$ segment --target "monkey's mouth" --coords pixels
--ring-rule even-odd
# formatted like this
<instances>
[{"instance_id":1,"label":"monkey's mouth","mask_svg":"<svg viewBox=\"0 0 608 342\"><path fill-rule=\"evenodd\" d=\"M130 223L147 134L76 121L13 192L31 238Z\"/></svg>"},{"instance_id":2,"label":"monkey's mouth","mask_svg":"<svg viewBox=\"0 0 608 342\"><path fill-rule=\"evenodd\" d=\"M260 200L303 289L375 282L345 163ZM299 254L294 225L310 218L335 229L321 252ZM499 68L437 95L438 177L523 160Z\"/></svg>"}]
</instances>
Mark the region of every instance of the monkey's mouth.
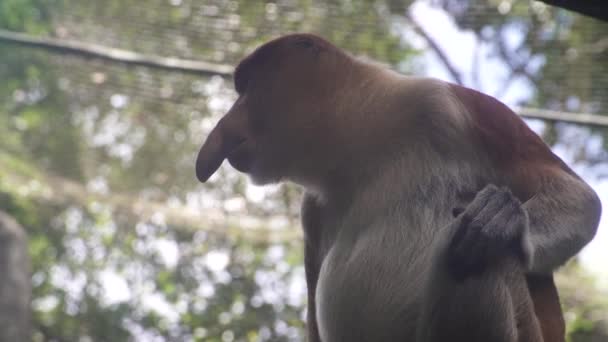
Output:
<instances>
[{"instance_id":1,"label":"monkey's mouth","mask_svg":"<svg viewBox=\"0 0 608 342\"><path fill-rule=\"evenodd\" d=\"M237 170L241 172L246 172L250 169L251 163L251 154L248 147L246 143L247 140L243 140L231 150L228 154L227 158L231 166Z\"/></svg>"}]
</instances>

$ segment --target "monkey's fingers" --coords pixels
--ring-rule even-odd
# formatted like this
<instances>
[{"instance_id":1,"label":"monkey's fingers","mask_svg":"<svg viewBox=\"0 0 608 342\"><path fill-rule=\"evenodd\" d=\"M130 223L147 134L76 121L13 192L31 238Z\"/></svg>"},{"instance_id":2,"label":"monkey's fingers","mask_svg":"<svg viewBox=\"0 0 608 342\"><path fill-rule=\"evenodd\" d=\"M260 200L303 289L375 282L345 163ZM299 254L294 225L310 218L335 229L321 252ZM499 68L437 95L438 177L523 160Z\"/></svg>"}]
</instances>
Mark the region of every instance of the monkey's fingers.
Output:
<instances>
[{"instance_id":1,"label":"monkey's fingers","mask_svg":"<svg viewBox=\"0 0 608 342\"><path fill-rule=\"evenodd\" d=\"M503 207L490 221L484 228L484 233L494 237L493 238L498 244L501 240L505 243L517 238L523 232L523 227L526 223L526 218L525 213L518 203L514 202L510 202L503 206Z\"/></svg>"},{"instance_id":2,"label":"monkey's fingers","mask_svg":"<svg viewBox=\"0 0 608 342\"><path fill-rule=\"evenodd\" d=\"M477 194L471 203L467 207L463 215L465 219L471 219L478 216L481 211L486 207L490 200L499 190L495 185L489 184L483 189L479 192Z\"/></svg>"},{"instance_id":3,"label":"monkey's fingers","mask_svg":"<svg viewBox=\"0 0 608 342\"><path fill-rule=\"evenodd\" d=\"M511 198L512 196L508 190L503 188L498 188L494 187L489 191L484 191L480 195L478 200L476 197L476 200L485 201L486 203L476 215L475 219L481 222L486 225L499 213L506 207L504 206L511 207L512 202Z\"/></svg>"},{"instance_id":4,"label":"monkey's fingers","mask_svg":"<svg viewBox=\"0 0 608 342\"><path fill-rule=\"evenodd\" d=\"M485 267L485 261L489 245L485 238L480 234L482 227L478 225L472 226L463 223L455 235L448 248L448 263L456 278L462 278L482 272Z\"/></svg>"}]
</instances>

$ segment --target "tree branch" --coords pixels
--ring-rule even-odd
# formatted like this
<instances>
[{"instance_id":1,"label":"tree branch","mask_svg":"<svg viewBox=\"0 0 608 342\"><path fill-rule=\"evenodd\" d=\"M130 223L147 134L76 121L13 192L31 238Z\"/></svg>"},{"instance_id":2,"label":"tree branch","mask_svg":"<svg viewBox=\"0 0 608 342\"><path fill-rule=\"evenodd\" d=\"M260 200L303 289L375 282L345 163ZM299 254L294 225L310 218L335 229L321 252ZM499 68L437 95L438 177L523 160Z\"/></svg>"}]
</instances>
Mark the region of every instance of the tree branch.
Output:
<instances>
[{"instance_id":1,"label":"tree branch","mask_svg":"<svg viewBox=\"0 0 608 342\"><path fill-rule=\"evenodd\" d=\"M413 27L416 32L426 41L429 46L435 53L449 73L454 81L460 85L464 85L461 74L452 64L447 56L436 42L422 27L414 18L409 11L406 11L405 16L409 21Z\"/></svg>"},{"instance_id":2,"label":"tree branch","mask_svg":"<svg viewBox=\"0 0 608 342\"><path fill-rule=\"evenodd\" d=\"M141 54L136 52L108 47L76 41L52 38L38 37L27 34L9 31L0 29L0 41L32 47L40 48L44 48L55 52L67 54L74 54L89 58L97 58L110 61L143 66L183 72L211 76L217 75L226 77L231 75L233 71L232 66L221 64L216 64L200 61Z\"/></svg>"},{"instance_id":3,"label":"tree branch","mask_svg":"<svg viewBox=\"0 0 608 342\"><path fill-rule=\"evenodd\" d=\"M526 70L531 59L532 58L528 58L522 61L515 61L515 59L509 52L506 46L505 41L502 36L502 29L498 34L498 39L496 39L496 43L498 55L502 60L508 67L510 69L510 73L506 80L505 80L501 89L496 92L496 97L502 97L506 92L511 85L516 76L522 75L529 79L531 82L536 83L536 77Z\"/></svg>"},{"instance_id":4,"label":"tree branch","mask_svg":"<svg viewBox=\"0 0 608 342\"><path fill-rule=\"evenodd\" d=\"M31 296L30 271L30 264L27 246L27 238L24 230L13 218L0 210L0 274L3 274L0 278L0 341L30 341L30 300Z\"/></svg>"},{"instance_id":5,"label":"tree branch","mask_svg":"<svg viewBox=\"0 0 608 342\"><path fill-rule=\"evenodd\" d=\"M513 109L523 117L533 119L538 119L556 122L563 122L604 128L608 127L608 115L581 113L575 113L542 109L526 107L517 107Z\"/></svg>"}]
</instances>

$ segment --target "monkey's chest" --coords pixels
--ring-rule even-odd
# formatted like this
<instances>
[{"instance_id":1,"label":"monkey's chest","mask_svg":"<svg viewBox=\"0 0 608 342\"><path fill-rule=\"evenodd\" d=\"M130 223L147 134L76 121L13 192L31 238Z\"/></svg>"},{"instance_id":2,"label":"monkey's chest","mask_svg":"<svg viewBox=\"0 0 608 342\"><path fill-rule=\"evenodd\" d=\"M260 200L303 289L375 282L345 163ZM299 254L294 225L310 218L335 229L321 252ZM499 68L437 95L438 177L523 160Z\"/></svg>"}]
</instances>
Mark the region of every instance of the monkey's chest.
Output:
<instances>
[{"instance_id":1,"label":"monkey's chest","mask_svg":"<svg viewBox=\"0 0 608 342\"><path fill-rule=\"evenodd\" d=\"M376 230L376 234L362 237L349 242L337 242L331 247L322 264L316 290L316 314L321 337L324 342L343 341L391 341L406 340L415 334L415 325L418 309L418 300L422 294L422 285L426 276L425 259L423 249L426 242L420 241L416 244L406 241L403 232L386 231L382 233Z\"/></svg>"}]
</instances>

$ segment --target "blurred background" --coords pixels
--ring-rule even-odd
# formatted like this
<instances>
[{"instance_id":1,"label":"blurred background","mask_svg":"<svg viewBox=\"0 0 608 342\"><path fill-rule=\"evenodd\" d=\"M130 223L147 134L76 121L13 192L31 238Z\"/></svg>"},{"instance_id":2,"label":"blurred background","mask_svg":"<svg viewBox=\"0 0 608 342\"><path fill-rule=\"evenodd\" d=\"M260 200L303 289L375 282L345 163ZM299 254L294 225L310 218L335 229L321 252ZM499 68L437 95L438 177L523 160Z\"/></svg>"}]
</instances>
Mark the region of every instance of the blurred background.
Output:
<instances>
[{"instance_id":1,"label":"blurred background","mask_svg":"<svg viewBox=\"0 0 608 342\"><path fill-rule=\"evenodd\" d=\"M161 0L0 0L0 211L6 212L4 226L22 226L28 236L27 246L17 233L14 253L27 252L31 260L31 301L33 340L38 341L304 341L305 291L301 234L299 224L300 189L293 186L256 187L226 165L207 184L199 184L193 174L196 154L208 131L236 98L230 74L237 61L266 40L291 32L314 32L357 55L373 59L403 73L432 76L471 87L499 98L527 118L526 122L599 193L608 208L607 149L608 115L608 23L536 1L520 0L329 0L229 1ZM604 218L595 241L557 274L570 341L608 341L608 222ZM24 256L12 259L20 266L1 270L0 282L17 279L27 264ZM15 317L12 307L0 306L0 318ZM5 300L19 299L15 290Z\"/></svg>"}]
</instances>

